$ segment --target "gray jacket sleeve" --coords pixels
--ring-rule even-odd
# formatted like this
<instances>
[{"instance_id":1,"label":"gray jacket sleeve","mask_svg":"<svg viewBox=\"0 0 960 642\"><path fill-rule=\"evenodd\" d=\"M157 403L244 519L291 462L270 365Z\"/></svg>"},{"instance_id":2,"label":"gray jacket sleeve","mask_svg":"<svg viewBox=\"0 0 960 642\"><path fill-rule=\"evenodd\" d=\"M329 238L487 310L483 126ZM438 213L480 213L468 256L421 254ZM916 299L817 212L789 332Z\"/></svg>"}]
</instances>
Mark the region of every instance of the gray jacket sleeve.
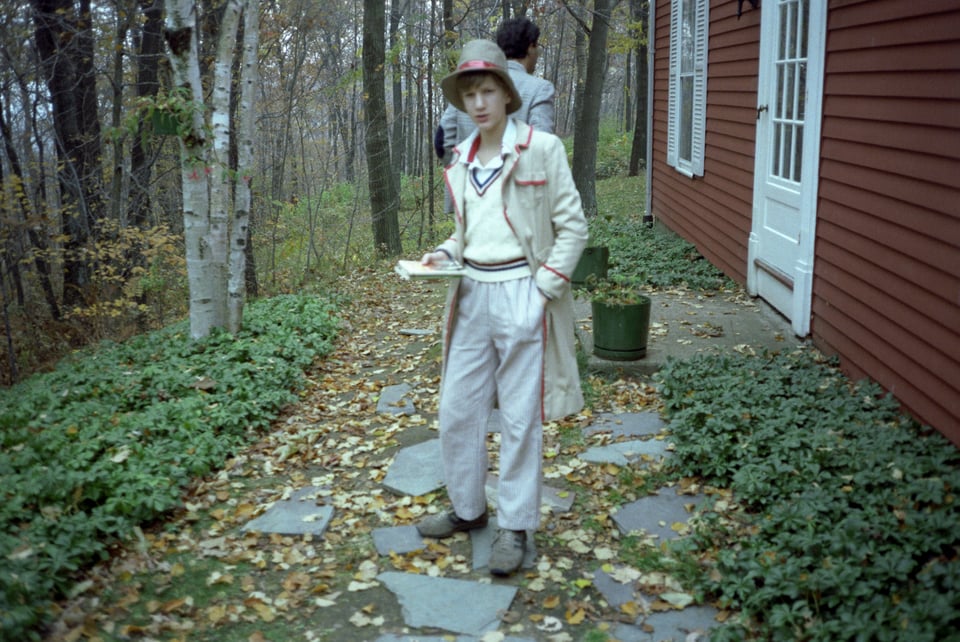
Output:
<instances>
[{"instance_id":1,"label":"gray jacket sleeve","mask_svg":"<svg viewBox=\"0 0 960 642\"><path fill-rule=\"evenodd\" d=\"M535 93L530 97L529 118L528 123L537 130L549 133L555 133L555 88L551 82L542 82Z\"/></svg>"},{"instance_id":2,"label":"gray jacket sleeve","mask_svg":"<svg viewBox=\"0 0 960 642\"><path fill-rule=\"evenodd\" d=\"M452 105L448 104L441 117L440 121L440 125L443 130L444 138L445 159L449 158L449 151L464 137L459 135L457 124L457 120L458 110Z\"/></svg>"}]
</instances>

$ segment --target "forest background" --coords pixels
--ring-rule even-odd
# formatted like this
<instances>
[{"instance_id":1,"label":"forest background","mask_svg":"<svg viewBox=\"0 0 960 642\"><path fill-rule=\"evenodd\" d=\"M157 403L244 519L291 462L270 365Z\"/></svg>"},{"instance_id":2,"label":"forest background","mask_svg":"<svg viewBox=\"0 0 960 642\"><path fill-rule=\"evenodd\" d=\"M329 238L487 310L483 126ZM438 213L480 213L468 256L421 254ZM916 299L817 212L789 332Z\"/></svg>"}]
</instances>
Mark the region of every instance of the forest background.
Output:
<instances>
[{"instance_id":1,"label":"forest background","mask_svg":"<svg viewBox=\"0 0 960 642\"><path fill-rule=\"evenodd\" d=\"M211 327L196 319L199 283L238 300L323 288L333 277L388 256L416 256L450 229L442 210L442 167L432 151L433 132L445 104L437 88L466 39L492 36L503 18L527 14L539 25L541 54L537 73L556 85L557 133L568 142L574 174L588 214L596 214L595 179L608 171L639 172L646 148L646 3L639 0L413 0L377 1L249 0L22 0L2 5L0 47L0 293L4 331L0 383L10 385L84 345L104 339L120 340L189 316L195 337ZM596 166L600 131L606 136L633 137L628 169ZM174 54L184 24L196 33L196 81L192 84ZM199 264L215 257L218 225L240 260L227 256L215 271ZM190 241L190 228L202 220L206 236ZM195 206L198 195L208 209L205 219ZM164 129L163 115L173 116L172 129Z\"/></svg>"}]
</instances>

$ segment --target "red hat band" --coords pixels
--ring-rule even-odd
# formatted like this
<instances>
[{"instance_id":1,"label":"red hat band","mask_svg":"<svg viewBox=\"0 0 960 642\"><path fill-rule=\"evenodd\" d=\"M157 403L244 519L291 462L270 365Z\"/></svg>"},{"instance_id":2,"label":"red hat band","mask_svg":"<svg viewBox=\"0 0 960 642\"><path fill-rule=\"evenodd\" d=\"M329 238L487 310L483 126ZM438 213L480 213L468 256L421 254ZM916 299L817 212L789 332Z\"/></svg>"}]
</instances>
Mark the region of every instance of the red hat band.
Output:
<instances>
[{"instance_id":1,"label":"red hat band","mask_svg":"<svg viewBox=\"0 0 960 642\"><path fill-rule=\"evenodd\" d=\"M470 60L459 65L458 71L473 69L502 69L497 65L488 61L478 60Z\"/></svg>"}]
</instances>

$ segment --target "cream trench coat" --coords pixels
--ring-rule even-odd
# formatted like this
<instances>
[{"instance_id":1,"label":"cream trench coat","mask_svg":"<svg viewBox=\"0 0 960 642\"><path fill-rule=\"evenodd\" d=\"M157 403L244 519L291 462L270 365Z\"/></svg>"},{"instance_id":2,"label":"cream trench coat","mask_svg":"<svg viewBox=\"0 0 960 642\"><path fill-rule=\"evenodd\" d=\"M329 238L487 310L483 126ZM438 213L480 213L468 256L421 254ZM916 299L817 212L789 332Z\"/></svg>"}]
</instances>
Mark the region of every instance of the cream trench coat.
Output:
<instances>
[{"instance_id":1,"label":"cream trench coat","mask_svg":"<svg viewBox=\"0 0 960 642\"><path fill-rule=\"evenodd\" d=\"M570 279L587 240L588 230L579 195L572 178L563 144L556 136L535 130L522 121L516 120L516 141L506 158L501 182L505 219L520 243L539 289L550 299L546 305L544 322L545 346L542 392L543 419L548 422L580 411L583 405L576 355L574 327L575 319ZM455 229L453 235L437 247L460 262L462 258L465 223L463 201L468 179L467 168L458 158L470 150L454 146L451 164L445 169L444 176L454 202ZM447 349L454 328L460 278L450 283L446 305L443 368L447 366Z\"/></svg>"}]
</instances>

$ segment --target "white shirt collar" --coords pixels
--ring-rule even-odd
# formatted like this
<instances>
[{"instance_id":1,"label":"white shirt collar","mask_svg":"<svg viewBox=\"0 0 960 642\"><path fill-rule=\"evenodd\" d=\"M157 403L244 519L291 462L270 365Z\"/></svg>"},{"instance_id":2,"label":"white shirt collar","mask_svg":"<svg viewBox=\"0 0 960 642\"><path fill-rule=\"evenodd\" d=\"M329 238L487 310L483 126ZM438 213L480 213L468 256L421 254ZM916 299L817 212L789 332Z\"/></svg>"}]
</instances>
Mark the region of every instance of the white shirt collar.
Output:
<instances>
[{"instance_id":1,"label":"white shirt collar","mask_svg":"<svg viewBox=\"0 0 960 642\"><path fill-rule=\"evenodd\" d=\"M501 142L501 151L499 163L513 152L517 134L517 129L514 117L508 116ZM476 139L479 135L479 129L474 129L472 133L461 143L457 146L462 150L459 159L460 162L471 167L483 167L475 156L472 160L470 151L474 146Z\"/></svg>"}]
</instances>

